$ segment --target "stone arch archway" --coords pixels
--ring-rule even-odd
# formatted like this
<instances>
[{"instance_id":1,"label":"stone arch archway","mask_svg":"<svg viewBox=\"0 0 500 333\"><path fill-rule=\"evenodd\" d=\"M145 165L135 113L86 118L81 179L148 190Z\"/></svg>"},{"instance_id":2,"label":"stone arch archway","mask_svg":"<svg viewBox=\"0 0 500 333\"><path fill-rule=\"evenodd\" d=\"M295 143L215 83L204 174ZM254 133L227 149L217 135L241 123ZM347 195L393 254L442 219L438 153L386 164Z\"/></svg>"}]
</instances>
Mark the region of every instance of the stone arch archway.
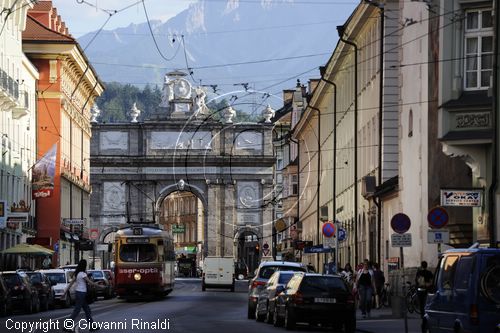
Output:
<instances>
[{"instance_id":1,"label":"stone arch archway","mask_svg":"<svg viewBox=\"0 0 500 333\"><path fill-rule=\"evenodd\" d=\"M242 227L235 232L234 241L233 253L236 261L243 262L247 265L249 272L253 272L257 268L259 263L262 256L262 233L260 228ZM259 247L259 251L255 253L255 248L257 246Z\"/></svg>"}]
</instances>

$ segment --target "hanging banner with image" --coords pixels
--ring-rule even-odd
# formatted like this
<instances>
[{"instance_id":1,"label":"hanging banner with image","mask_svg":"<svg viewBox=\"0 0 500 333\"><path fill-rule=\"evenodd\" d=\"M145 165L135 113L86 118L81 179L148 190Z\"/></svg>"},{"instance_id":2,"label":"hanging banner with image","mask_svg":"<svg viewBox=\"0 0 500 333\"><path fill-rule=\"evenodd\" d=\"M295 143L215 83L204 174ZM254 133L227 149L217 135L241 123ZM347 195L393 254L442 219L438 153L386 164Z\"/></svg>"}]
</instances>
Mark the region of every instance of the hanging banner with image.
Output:
<instances>
[{"instance_id":1,"label":"hanging banner with image","mask_svg":"<svg viewBox=\"0 0 500 333\"><path fill-rule=\"evenodd\" d=\"M37 161L32 170L32 199L44 198L52 196L54 188L54 182L55 170L57 151L57 142L45 154L41 159Z\"/></svg>"}]
</instances>

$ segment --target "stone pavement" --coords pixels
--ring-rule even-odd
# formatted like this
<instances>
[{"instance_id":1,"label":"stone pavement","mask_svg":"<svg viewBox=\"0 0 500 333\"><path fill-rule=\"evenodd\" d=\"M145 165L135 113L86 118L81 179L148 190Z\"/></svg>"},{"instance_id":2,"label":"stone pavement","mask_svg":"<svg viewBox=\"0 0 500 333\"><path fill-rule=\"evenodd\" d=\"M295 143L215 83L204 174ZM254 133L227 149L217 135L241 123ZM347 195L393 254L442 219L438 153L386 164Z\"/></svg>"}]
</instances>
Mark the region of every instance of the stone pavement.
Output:
<instances>
[{"instance_id":1,"label":"stone pavement","mask_svg":"<svg viewBox=\"0 0 500 333\"><path fill-rule=\"evenodd\" d=\"M391 308L372 309L370 318L363 319L360 310L357 311L357 331L364 333L405 333L404 319L394 315ZM408 314L408 333L421 333L421 327L420 329L421 320L418 314L412 313L414 314Z\"/></svg>"}]
</instances>

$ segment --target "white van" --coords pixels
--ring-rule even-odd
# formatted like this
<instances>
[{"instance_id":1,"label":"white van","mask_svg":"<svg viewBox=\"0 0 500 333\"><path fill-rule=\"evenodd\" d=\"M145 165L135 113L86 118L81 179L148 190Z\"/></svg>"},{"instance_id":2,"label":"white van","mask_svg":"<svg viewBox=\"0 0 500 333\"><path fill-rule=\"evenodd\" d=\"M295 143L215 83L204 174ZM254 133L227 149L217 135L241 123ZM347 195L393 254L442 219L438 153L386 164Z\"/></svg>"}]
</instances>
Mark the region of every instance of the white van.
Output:
<instances>
[{"instance_id":1,"label":"white van","mask_svg":"<svg viewBox=\"0 0 500 333\"><path fill-rule=\"evenodd\" d=\"M207 287L210 288L229 288L233 293L235 286L235 272L234 257L205 257L203 264L202 291L205 291Z\"/></svg>"}]
</instances>

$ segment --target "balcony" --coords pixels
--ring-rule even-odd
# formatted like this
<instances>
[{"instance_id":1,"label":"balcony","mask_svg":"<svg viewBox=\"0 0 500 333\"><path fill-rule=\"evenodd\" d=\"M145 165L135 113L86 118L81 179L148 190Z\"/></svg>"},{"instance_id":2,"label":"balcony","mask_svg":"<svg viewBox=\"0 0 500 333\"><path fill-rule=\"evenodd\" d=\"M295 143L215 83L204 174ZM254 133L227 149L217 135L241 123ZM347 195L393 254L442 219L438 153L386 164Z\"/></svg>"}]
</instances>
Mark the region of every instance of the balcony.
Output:
<instances>
[{"instance_id":1,"label":"balcony","mask_svg":"<svg viewBox=\"0 0 500 333\"><path fill-rule=\"evenodd\" d=\"M15 107L18 105L19 93L19 85L17 81L11 77L4 71L0 69L0 103L4 102L3 103L7 105L7 109Z\"/></svg>"},{"instance_id":2,"label":"balcony","mask_svg":"<svg viewBox=\"0 0 500 333\"><path fill-rule=\"evenodd\" d=\"M476 91L472 92L464 92L458 99L445 102L440 108L440 113L441 122L440 127L442 134L440 140L451 146L460 145L471 145L492 143L493 137L492 98L487 95L487 91Z\"/></svg>"},{"instance_id":3,"label":"balcony","mask_svg":"<svg viewBox=\"0 0 500 333\"><path fill-rule=\"evenodd\" d=\"M15 119L19 119L29 114L30 113L29 104L29 93L26 91L21 91L19 95L18 101L18 105L15 106L12 110L12 117Z\"/></svg>"}]
</instances>

